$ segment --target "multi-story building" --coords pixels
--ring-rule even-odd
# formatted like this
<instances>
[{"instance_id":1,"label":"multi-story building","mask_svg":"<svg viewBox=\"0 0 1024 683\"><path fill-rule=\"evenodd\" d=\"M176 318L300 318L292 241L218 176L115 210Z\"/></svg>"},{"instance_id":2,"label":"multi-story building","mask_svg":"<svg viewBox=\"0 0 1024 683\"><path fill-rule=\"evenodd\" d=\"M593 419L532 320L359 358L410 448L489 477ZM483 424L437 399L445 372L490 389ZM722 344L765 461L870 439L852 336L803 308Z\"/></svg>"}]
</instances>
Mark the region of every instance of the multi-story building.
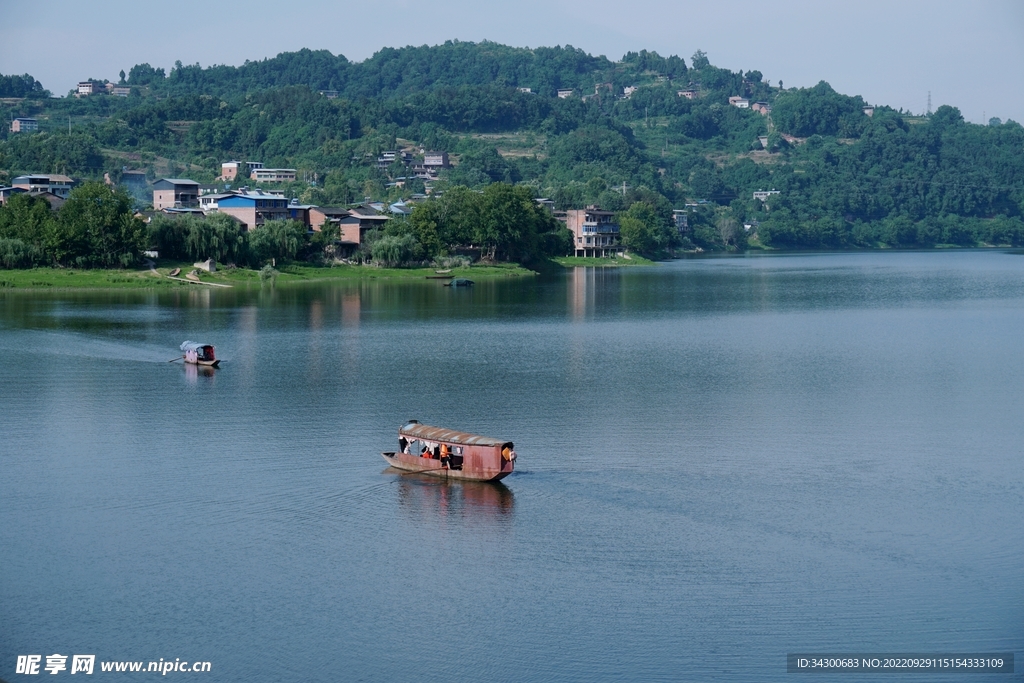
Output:
<instances>
[{"instance_id":1,"label":"multi-story building","mask_svg":"<svg viewBox=\"0 0 1024 683\"><path fill-rule=\"evenodd\" d=\"M220 179L224 181L234 181L237 177L239 175L241 162L237 161L222 162L222 171Z\"/></svg>"},{"instance_id":2,"label":"multi-story building","mask_svg":"<svg viewBox=\"0 0 1024 683\"><path fill-rule=\"evenodd\" d=\"M228 192L224 193L213 193L201 194L198 199L200 207L205 214L219 210L219 202L224 199L235 196L235 192Z\"/></svg>"},{"instance_id":3,"label":"multi-story building","mask_svg":"<svg viewBox=\"0 0 1024 683\"><path fill-rule=\"evenodd\" d=\"M410 164L412 160L412 156L409 152L403 151L383 151L377 159L377 167L382 170L387 169L396 162L400 162L406 165Z\"/></svg>"},{"instance_id":4,"label":"multi-story building","mask_svg":"<svg viewBox=\"0 0 1024 683\"><path fill-rule=\"evenodd\" d=\"M283 195L267 193L260 191L233 192L230 196L220 197L217 201L217 211L232 216L245 225L246 230L253 230L271 220L285 220L289 219L288 201Z\"/></svg>"},{"instance_id":5,"label":"multi-story building","mask_svg":"<svg viewBox=\"0 0 1024 683\"><path fill-rule=\"evenodd\" d=\"M170 208L198 208L199 186L197 182L186 179L165 178L157 181L153 184L153 204L155 211Z\"/></svg>"},{"instance_id":6,"label":"multi-story building","mask_svg":"<svg viewBox=\"0 0 1024 683\"><path fill-rule=\"evenodd\" d=\"M107 91L104 83L92 80L78 82L76 94L79 96L87 96L100 93L106 93Z\"/></svg>"},{"instance_id":7,"label":"multi-story building","mask_svg":"<svg viewBox=\"0 0 1024 683\"><path fill-rule=\"evenodd\" d=\"M10 130L12 133L27 132L34 132L38 131L38 120L34 118L26 118L16 118L11 122Z\"/></svg>"},{"instance_id":8,"label":"multi-story building","mask_svg":"<svg viewBox=\"0 0 1024 683\"><path fill-rule=\"evenodd\" d=\"M447 152L428 151L424 153L424 167L428 172L447 168L450 166L449 157Z\"/></svg>"},{"instance_id":9,"label":"multi-story building","mask_svg":"<svg viewBox=\"0 0 1024 683\"><path fill-rule=\"evenodd\" d=\"M296 169L283 169L259 168L251 170L250 179L256 182L292 182L296 180Z\"/></svg>"},{"instance_id":10,"label":"multi-story building","mask_svg":"<svg viewBox=\"0 0 1024 683\"><path fill-rule=\"evenodd\" d=\"M49 193L66 200L76 181L65 175L55 174L33 174L20 176L13 179L12 184L13 188L20 188L35 193Z\"/></svg>"},{"instance_id":11,"label":"multi-story building","mask_svg":"<svg viewBox=\"0 0 1024 683\"><path fill-rule=\"evenodd\" d=\"M673 218L674 224L680 236L686 235L689 231L688 220L688 211L685 209L673 209Z\"/></svg>"},{"instance_id":12,"label":"multi-story building","mask_svg":"<svg viewBox=\"0 0 1024 683\"><path fill-rule=\"evenodd\" d=\"M565 212L566 224L573 236L574 248L574 255L582 257L599 257L612 256L619 251L619 239L620 227L614 220L614 212L599 209L592 205L583 210L570 210Z\"/></svg>"},{"instance_id":13,"label":"multi-story building","mask_svg":"<svg viewBox=\"0 0 1024 683\"><path fill-rule=\"evenodd\" d=\"M730 105L742 109L749 108L750 104L748 99L740 96L731 96L728 100Z\"/></svg>"}]
</instances>

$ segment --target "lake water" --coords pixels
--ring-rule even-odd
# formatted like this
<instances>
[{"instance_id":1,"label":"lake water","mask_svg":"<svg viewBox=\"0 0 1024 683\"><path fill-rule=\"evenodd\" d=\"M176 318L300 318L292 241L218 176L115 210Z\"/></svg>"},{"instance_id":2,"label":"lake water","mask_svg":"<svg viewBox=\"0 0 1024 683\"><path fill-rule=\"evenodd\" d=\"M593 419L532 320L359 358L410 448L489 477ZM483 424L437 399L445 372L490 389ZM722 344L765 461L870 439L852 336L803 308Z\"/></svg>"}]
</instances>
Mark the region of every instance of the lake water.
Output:
<instances>
[{"instance_id":1,"label":"lake water","mask_svg":"<svg viewBox=\"0 0 1024 683\"><path fill-rule=\"evenodd\" d=\"M100 660L211 661L203 681L786 681L789 652L1017 652L1016 675L971 675L970 681L1024 681L1024 255L1002 251L818 254L695 259L630 269L576 269L563 276L507 279L456 291L435 281L350 283L222 291L0 293L0 678L13 681L19 654L96 654L96 676L131 680L148 676L99 672ZM398 425L409 419L515 440L519 469L501 485L447 484L388 471L379 453L396 447ZM214 343L225 365L209 374L169 361L185 338ZM854 680L848 676L808 675L807 680Z\"/></svg>"}]
</instances>

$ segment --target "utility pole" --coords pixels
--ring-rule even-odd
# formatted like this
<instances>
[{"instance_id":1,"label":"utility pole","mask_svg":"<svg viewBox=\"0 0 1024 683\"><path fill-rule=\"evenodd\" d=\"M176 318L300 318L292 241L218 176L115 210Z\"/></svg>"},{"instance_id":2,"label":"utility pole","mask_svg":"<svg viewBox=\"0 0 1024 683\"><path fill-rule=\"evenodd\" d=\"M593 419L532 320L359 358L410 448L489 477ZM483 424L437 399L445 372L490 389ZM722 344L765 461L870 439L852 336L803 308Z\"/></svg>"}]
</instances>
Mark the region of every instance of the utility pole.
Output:
<instances>
[{"instance_id":1,"label":"utility pole","mask_svg":"<svg viewBox=\"0 0 1024 683\"><path fill-rule=\"evenodd\" d=\"M931 109L931 93L932 92L928 91L927 106L927 115L930 116L932 112Z\"/></svg>"}]
</instances>

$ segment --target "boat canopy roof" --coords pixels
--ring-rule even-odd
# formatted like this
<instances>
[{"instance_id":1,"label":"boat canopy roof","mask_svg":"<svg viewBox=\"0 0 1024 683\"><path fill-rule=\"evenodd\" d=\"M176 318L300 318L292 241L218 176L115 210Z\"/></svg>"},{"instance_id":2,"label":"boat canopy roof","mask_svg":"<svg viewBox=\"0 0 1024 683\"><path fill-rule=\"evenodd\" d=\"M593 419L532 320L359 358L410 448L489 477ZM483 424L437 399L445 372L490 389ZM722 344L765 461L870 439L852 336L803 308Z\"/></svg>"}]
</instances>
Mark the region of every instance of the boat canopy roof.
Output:
<instances>
[{"instance_id":1,"label":"boat canopy roof","mask_svg":"<svg viewBox=\"0 0 1024 683\"><path fill-rule=\"evenodd\" d=\"M205 343L189 341L185 341L180 345L180 350L184 352L189 351L196 351L202 348L207 347L213 348L213 345Z\"/></svg>"},{"instance_id":2,"label":"boat canopy roof","mask_svg":"<svg viewBox=\"0 0 1024 683\"><path fill-rule=\"evenodd\" d=\"M415 421L410 421L403 425L399 431L402 436L425 440L464 445L495 447L500 447L512 442L484 436L467 433L421 424Z\"/></svg>"}]
</instances>

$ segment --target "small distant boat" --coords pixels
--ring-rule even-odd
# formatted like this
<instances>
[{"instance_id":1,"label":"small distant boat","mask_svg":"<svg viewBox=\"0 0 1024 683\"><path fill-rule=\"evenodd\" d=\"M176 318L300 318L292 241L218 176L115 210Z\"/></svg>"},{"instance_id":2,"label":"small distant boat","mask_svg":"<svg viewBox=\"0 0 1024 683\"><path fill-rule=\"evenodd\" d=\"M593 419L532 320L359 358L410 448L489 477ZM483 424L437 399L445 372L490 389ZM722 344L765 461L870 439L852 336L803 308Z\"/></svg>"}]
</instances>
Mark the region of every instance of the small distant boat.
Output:
<instances>
[{"instance_id":1,"label":"small distant boat","mask_svg":"<svg viewBox=\"0 0 1024 683\"><path fill-rule=\"evenodd\" d=\"M462 278L454 278L450 282L445 284L445 286L458 287L467 287L472 286L476 283L470 279Z\"/></svg>"},{"instance_id":2,"label":"small distant boat","mask_svg":"<svg viewBox=\"0 0 1024 683\"><path fill-rule=\"evenodd\" d=\"M476 481L499 481L512 472L516 458L513 442L421 424L414 419L399 427L399 450L395 452L383 452L382 456L389 465L401 470L446 478Z\"/></svg>"},{"instance_id":3,"label":"small distant boat","mask_svg":"<svg viewBox=\"0 0 1024 683\"><path fill-rule=\"evenodd\" d=\"M169 277L175 277L179 275L180 273L180 268L177 267L173 269L168 273Z\"/></svg>"},{"instance_id":4,"label":"small distant boat","mask_svg":"<svg viewBox=\"0 0 1024 683\"><path fill-rule=\"evenodd\" d=\"M217 368L221 361L215 357L215 349L213 345L198 342L186 341L181 344L180 349L183 353L183 358L185 362L190 364Z\"/></svg>"},{"instance_id":5,"label":"small distant boat","mask_svg":"<svg viewBox=\"0 0 1024 683\"><path fill-rule=\"evenodd\" d=\"M193 270L186 274L185 277L189 280L199 282L200 280L197 270L193 269Z\"/></svg>"},{"instance_id":6,"label":"small distant boat","mask_svg":"<svg viewBox=\"0 0 1024 683\"><path fill-rule=\"evenodd\" d=\"M447 274L451 273L451 269L437 269L439 270L435 270L435 274L444 275L442 274Z\"/></svg>"}]
</instances>

